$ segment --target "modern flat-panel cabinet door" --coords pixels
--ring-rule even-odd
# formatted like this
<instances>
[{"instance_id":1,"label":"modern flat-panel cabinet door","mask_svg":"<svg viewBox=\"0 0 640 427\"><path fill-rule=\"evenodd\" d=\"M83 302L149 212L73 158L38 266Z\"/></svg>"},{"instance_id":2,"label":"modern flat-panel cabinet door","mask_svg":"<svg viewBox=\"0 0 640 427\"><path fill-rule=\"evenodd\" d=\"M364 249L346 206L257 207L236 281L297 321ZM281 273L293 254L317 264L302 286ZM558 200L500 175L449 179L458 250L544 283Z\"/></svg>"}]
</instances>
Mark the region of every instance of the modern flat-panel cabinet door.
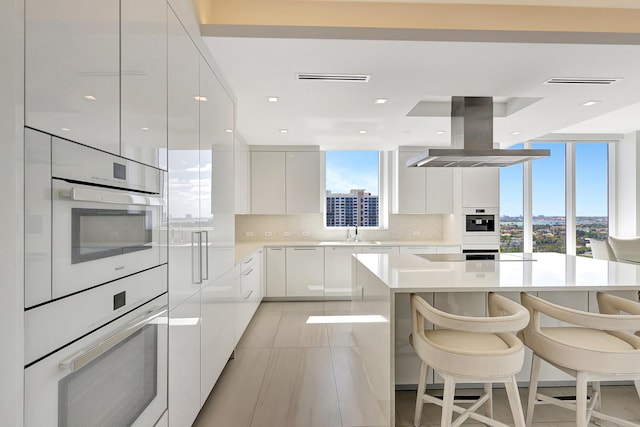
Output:
<instances>
[{"instance_id":1,"label":"modern flat-panel cabinet door","mask_svg":"<svg viewBox=\"0 0 640 427\"><path fill-rule=\"evenodd\" d=\"M120 103L120 61L120 0L25 0L25 125L30 127L116 154L120 152L119 111Z\"/></svg>"},{"instance_id":2,"label":"modern flat-panel cabinet door","mask_svg":"<svg viewBox=\"0 0 640 427\"><path fill-rule=\"evenodd\" d=\"M425 213L430 214L447 214L453 212L453 170L448 168L425 168L426 180L425 188L426 194L426 204Z\"/></svg>"},{"instance_id":3,"label":"modern flat-panel cabinet door","mask_svg":"<svg viewBox=\"0 0 640 427\"><path fill-rule=\"evenodd\" d=\"M286 214L300 214L321 213L322 211L320 200L320 152L286 152Z\"/></svg>"},{"instance_id":4,"label":"modern flat-panel cabinet door","mask_svg":"<svg viewBox=\"0 0 640 427\"><path fill-rule=\"evenodd\" d=\"M397 161L395 165L397 169L395 176L396 180L393 190L393 212L404 214L424 214L426 203L426 191L425 168L406 167L407 160L417 156L421 152L397 151Z\"/></svg>"},{"instance_id":5,"label":"modern flat-panel cabinet door","mask_svg":"<svg viewBox=\"0 0 640 427\"><path fill-rule=\"evenodd\" d=\"M250 213L250 170L249 166L250 162L250 154L247 143L240 137L236 134L235 147L235 214L246 214Z\"/></svg>"},{"instance_id":6,"label":"modern flat-panel cabinet door","mask_svg":"<svg viewBox=\"0 0 640 427\"><path fill-rule=\"evenodd\" d=\"M200 176L198 123L198 102L199 54L191 40L174 14L169 13L168 74L169 78L168 91L168 151L169 247L169 261L171 265L169 276L169 307L174 307L200 290L205 275L202 251L206 248L204 236L200 233L200 191L199 180Z\"/></svg>"},{"instance_id":7,"label":"modern flat-panel cabinet door","mask_svg":"<svg viewBox=\"0 0 640 427\"><path fill-rule=\"evenodd\" d=\"M207 63L200 56L199 118L200 170L200 219L207 247L205 280L213 280L233 267L235 262L234 250L235 240L234 181L234 139L233 135L234 115L233 103Z\"/></svg>"},{"instance_id":8,"label":"modern flat-panel cabinet door","mask_svg":"<svg viewBox=\"0 0 640 427\"><path fill-rule=\"evenodd\" d=\"M499 178L499 168L486 168L462 168L462 203L463 207L498 207L500 195Z\"/></svg>"},{"instance_id":9,"label":"modern flat-panel cabinet door","mask_svg":"<svg viewBox=\"0 0 640 427\"><path fill-rule=\"evenodd\" d=\"M286 296L286 251L284 247L275 247L271 248L266 248L266 254L265 258L266 270L265 278L266 284L266 297L282 297Z\"/></svg>"},{"instance_id":10,"label":"modern flat-panel cabinet door","mask_svg":"<svg viewBox=\"0 0 640 427\"><path fill-rule=\"evenodd\" d=\"M314 247L290 247L286 249L286 297L297 296L324 296L324 248Z\"/></svg>"},{"instance_id":11,"label":"modern flat-panel cabinet door","mask_svg":"<svg viewBox=\"0 0 640 427\"><path fill-rule=\"evenodd\" d=\"M201 377L201 329L200 294L199 292L169 312L169 426L191 426L201 407L201 389L200 385Z\"/></svg>"},{"instance_id":12,"label":"modern flat-panel cabinet door","mask_svg":"<svg viewBox=\"0 0 640 427\"><path fill-rule=\"evenodd\" d=\"M166 95L167 81L167 4L165 0L121 0L121 152L124 157L167 170L167 99Z\"/></svg>"},{"instance_id":13,"label":"modern flat-panel cabinet door","mask_svg":"<svg viewBox=\"0 0 640 427\"><path fill-rule=\"evenodd\" d=\"M325 297L350 297L352 294L352 255L360 252L360 249L355 247L324 247L325 259L325 267L324 272L325 280L324 293Z\"/></svg>"},{"instance_id":14,"label":"modern flat-panel cabinet door","mask_svg":"<svg viewBox=\"0 0 640 427\"><path fill-rule=\"evenodd\" d=\"M285 152L269 152L255 151L251 153L251 212L254 214L282 214L286 213L286 188L285 181L286 179Z\"/></svg>"},{"instance_id":15,"label":"modern flat-panel cabinet door","mask_svg":"<svg viewBox=\"0 0 640 427\"><path fill-rule=\"evenodd\" d=\"M232 269L201 290L201 405L206 400L227 362L235 346L234 322L236 307L235 284L236 271Z\"/></svg>"}]
</instances>

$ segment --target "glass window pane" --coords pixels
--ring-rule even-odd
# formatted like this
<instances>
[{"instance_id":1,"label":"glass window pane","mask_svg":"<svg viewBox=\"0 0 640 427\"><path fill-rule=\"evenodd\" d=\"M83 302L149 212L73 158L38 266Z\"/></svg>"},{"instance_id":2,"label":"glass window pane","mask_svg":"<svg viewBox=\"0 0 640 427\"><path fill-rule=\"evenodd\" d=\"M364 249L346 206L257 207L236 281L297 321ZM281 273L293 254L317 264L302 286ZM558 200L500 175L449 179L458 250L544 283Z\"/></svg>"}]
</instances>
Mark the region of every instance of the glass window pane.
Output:
<instances>
[{"instance_id":1,"label":"glass window pane","mask_svg":"<svg viewBox=\"0 0 640 427\"><path fill-rule=\"evenodd\" d=\"M559 143L550 144L532 144L532 148L539 149L550 149L551 153L550 157L536 160L532 162L532 204L533 226L533 252L555 252L566 253L565 180L565 144Z\"/></svg>"},{"instance_id":2,"label":"glass window pane","mask_svg":"<svg viewBox=\"0 0 640 427\"><path fill-rule=\"evenodd\" d=\"M608 143L577 143L576 149L576 254L591 257L591 251L588 238L601 239L607 239L608 235Z\"/></svg>"},{"instance_id":3,"label":"glass window pane","mask_svg":"<svg viewBox=\"0 0 640 427\"><path fill-rule=\"evenodd\" d=\"M523 165L520 164L508 167L500 168L500 252L523 252ZM514 149L523 149L523 144L518 144L512 147Z\"/></svg>"},{"instance_id":4,"label":"glass window pane","mask_svg":"<svg viewBox=\"0 0 640 427\"><path fill-rule=\"evenodd\" d=\"M354 226L375 227L379 226L379 151L326 151L326 227L341 226Z\"/></svg>"}]
</instances>

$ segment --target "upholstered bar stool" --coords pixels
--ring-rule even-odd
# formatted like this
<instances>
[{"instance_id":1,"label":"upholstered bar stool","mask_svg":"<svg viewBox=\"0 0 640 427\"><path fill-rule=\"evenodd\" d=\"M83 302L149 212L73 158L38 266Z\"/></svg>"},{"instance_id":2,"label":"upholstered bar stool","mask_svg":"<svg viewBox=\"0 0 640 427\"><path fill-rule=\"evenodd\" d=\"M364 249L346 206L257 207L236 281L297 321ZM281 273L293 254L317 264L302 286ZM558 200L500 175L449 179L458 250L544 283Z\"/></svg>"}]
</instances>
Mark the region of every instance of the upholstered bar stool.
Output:
<instances>
[{"instance_id":1,"label":"upholstered bar stool","mask_svg":"<svg viewBox=\"0 0 640 427\"><path fill-rule=\"evenodd\" d=\"M521 293L521 302L530 311L531 321L521 334L524 343L533 350L533 357L526 418L527 427L532 425L535 404L548 403L576 411L576 427L586 427L592 417L611 422L623 426L640 426L639 424L601 413L601 404L600 381L634 381L640 398L640 337L628 332L640 330L640 304L623 298L601 293L597 294L598 303L601 313L592 313L562 307L526 293ZM537 392L538 379L541 359L576 378L576 404L560 400ZM574 325L566 327L541 327L540 314ZM587 401L588 383L592 383L592 394L588 406Z\"/></svg>"},{"instance_id":2,"label":"upholstered bar stool","mask_svg":"<svg viewBox=\"0 0 640 427\"><path fill-rule=\"evenodd\" d=\"M506 427L504 423L492 419L492 383L499 382L505 385L514 420L515 427L524 427L525 421L514 375L522 369L524 355L524 347L521 341L512 333L520 330L526 326L529 320L529 314L526 309L517 303L493 293L488 294L489 317L470 317L451 314L438 310L430 305L422 298L414 294L411 295L412 325L411 344L422 361L417 394L414 425L419 427L424 403L432 403L442 406L441 427L458 426L470 417L488 425ZM485 383L483 395L468 408L461 407L454 404L455 383ZM432 369L444 377L444 390L442 400L425 392L426 380ZM425 320L444 329L425 330ZM475 413L484 403L486 416ZM454 411L461 414L452 424L452 415Z\"/></svg>"}]
</instances>

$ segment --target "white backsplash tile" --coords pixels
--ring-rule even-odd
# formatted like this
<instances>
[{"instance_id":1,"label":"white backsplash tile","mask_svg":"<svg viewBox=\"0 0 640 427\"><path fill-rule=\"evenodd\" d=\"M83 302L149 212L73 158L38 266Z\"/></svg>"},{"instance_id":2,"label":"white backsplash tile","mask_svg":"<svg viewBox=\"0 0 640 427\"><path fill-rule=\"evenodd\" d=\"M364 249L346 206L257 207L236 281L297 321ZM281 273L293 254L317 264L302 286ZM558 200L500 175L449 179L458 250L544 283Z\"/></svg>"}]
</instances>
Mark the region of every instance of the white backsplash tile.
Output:
<instances>
[{"instance_id":1,"label":"white backsplash tile","mask_svg":"<svg viewBox=\"0 0 640 427\"><path fill-rule=\"evenodd\" d=\"M346 239L346 230L342 228L336 230L323 227L323 215L236 215L236 241L240 242L259 241L320 241L333 240L340 241ZM389 215L389 228L385 230L377 229L359 228L359 232L364 240L395 241L442 241L446 238L445 227L451 221L446 219L451 215ZM270 237L265 237L265 233L271 233ZM420 232L417 237L414 232Z\"/></svg>"}]
</instances>

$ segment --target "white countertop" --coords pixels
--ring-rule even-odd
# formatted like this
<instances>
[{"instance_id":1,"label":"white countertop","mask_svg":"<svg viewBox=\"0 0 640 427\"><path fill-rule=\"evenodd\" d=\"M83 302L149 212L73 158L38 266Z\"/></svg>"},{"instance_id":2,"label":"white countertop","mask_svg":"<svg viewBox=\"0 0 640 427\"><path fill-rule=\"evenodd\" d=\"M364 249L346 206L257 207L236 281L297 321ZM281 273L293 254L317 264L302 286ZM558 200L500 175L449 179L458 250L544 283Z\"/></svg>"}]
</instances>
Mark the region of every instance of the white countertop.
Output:
<instances>
[{"instance_id":1,"label":"white countertop","mask_svg":"<svg viewBox=\"0 0 640 427\"><path fill-rule=\"evenodd\" d=\"M285 240L281 241L274 241L236 242L235 250L237 263L254 252L261 248L276 247L306 247L310 246L327 247L346 247L379 246L383 247L394 246L405 246L418 247L437 246L441 247L450 246L460 246L460 243L455 243L440 241L381 241L374 243L371 241L366 240L358 242L351 242L331 240L327 241L304 240L300 241L290 241Z\"/></svg>"},{"instance_id":2,"label":"white countertop","mask_svg":"<svg viewBox=\"0 0 640 427\"><path fill-rule=\"evenodd\" d=\"M507 261L471 261L433 262L419 255L401 254L358 254L354 256L394 292L467 291L477 291L600 290L640 289L640 266L636 265L553 253L525 254L533 260L527 261L516 260L523 254L508 254Z\"/></svg>"}]
</instances>

